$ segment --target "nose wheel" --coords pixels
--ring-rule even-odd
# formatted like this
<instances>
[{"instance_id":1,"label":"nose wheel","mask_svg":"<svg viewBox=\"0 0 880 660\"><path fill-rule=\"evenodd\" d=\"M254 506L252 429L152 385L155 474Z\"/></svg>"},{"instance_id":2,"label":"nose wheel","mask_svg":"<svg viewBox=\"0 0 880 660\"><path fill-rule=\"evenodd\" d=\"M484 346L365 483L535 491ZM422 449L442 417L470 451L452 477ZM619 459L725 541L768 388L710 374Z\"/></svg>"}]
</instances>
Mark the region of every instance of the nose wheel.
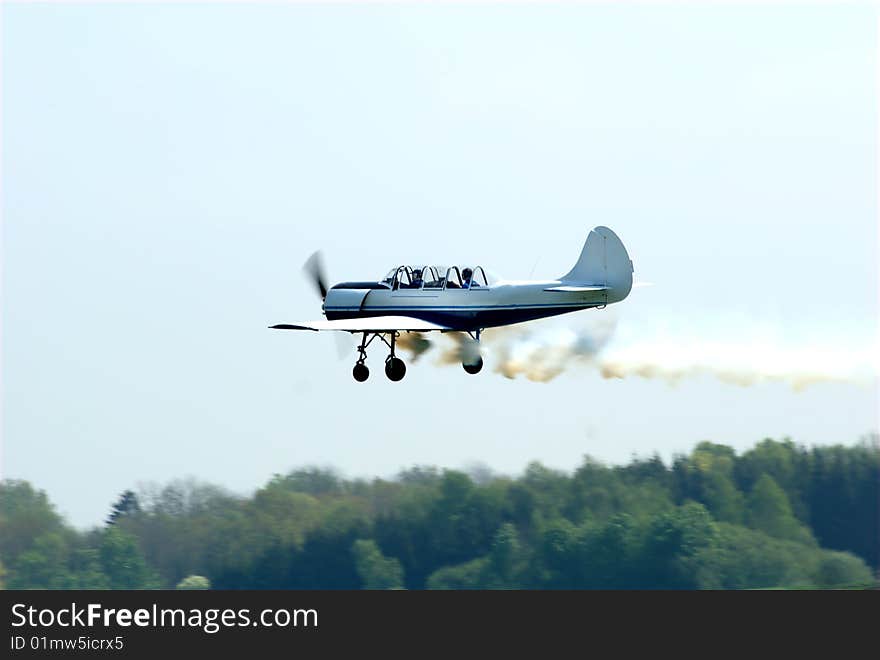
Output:
<instances>
[{"instance_id":1,"label":"nose wheel","mask_svg":"<svg viewBox=\"0 0 880 660\"><path fill-rule=\"evenodd\" d=\"M367 347L374 337L368 338L368 333L365 332L361 343L358 347L359 357L352 371L352 375L357 382L363 382L367 380L369 376L369 369L365 364Z\"/></svg>"},{"instance_id":2,"label":"nose wheel","mask_svg":"<svg viewBox=\"0 0 880 660\"><path fill-rule=\"evenodd\" d=\"M369 370L367 366L362 362L358 361L355 365L352 372L354 379L359 382L363 382L367 380L369 376Z\"/></svg>"}]
</instances>

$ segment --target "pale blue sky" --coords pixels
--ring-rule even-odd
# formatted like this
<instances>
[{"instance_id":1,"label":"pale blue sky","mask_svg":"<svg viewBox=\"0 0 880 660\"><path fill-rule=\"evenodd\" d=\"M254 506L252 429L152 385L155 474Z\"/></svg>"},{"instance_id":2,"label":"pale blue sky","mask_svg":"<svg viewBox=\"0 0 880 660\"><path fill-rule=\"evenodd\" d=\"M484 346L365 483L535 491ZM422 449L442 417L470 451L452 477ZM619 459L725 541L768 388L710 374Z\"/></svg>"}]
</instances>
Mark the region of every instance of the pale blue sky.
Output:
<instances>
[{"instance_id":1,"label":"pale blue sky","mask_svg":"<svg viewBox=\"0 0 880 660\"><path fill-rule=\"evenodd\" d=\"M702 375L676 384L644 379L605 380L582 365L545 384L506 379L488 368L475 378L424 355L397 385L383 378L380 351L371 352L373 376L363 385L350 378L355 353L339 361L332 337L268 331L271 323L320 317L320 305L300 270L310 252L323 247L332 280L377 278L401 262L480 263L510 278L556 277L571 267L591 226L612 226L630 250L638 278L656 283L602 313L617 317L622 337L648 343L657 334L735 342L764 332L815 350L871 345L877 334L877 14L870 6L506 5L16 5L2 5L3 477L30 479L77 525L98 524L121 489L191 475L246 494L276 473L311 464L335 466L348 476L387 476L417 463L460 468L476 461L515 475L532 459L570 471L586 453L613 463L658 450L666 459L706 438L745 450L764 436L792 438L805 444L850 443L877 427L877 389L836 382L796 392L782 382L739 387ZM580 329L592 312L562 318L562 326Z\"/></svg>"}]
</instances>

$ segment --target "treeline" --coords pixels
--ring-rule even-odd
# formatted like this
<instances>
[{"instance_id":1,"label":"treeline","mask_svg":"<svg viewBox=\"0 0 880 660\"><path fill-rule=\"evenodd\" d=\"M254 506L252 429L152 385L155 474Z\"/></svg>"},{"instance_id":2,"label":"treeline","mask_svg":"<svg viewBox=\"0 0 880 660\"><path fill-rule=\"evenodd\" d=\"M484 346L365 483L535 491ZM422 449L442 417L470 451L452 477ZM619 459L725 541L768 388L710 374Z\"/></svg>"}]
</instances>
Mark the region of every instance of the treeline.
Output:
<instances>
[{"instance_id":1,"label":"treeline","mask_svg":"<svg viewBox=\"0 0 880 660\"><path fill-rule=\"evenodd\" d=\"M739 456L731 447L706 442L667 465L658 457L634 459L625 466L607 466L588 458L571 474L533 463L517 478L426 468L407 469L392 480L348 480L327 469L303 469L275 477L250 497L237 496L213 486L186 481L136 493L127 490L114 502L104 527L84 532L72 529L56 512L44 493L19 480L0 484L0 573L7 589L129 588L316 589L396 588L655 589L876 587L880 556L880 447L874 436L855 446L806 447L767 439Z\"/></svg>"}]
</instances>

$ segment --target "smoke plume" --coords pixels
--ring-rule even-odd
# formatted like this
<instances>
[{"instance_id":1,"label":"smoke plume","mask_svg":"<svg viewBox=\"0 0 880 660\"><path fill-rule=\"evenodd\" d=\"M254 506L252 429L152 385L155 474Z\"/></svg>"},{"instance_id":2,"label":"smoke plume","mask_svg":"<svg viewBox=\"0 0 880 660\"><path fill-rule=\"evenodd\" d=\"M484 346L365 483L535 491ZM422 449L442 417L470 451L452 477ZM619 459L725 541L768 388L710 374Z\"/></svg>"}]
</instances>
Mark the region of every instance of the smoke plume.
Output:
<instances>
[{"instance_id":1,"label":"smoke plume","mask_svg":"<svg viewBox=\"0 0 880 660\"><path fill-rule=\"evenodd\" d=\"M819 383L847 383L869 385L876 382L880 361L878 347L865 342L832 338L826 331L816 340L794 339L771 329L760 330L741 323L728 326L736 331L716 333L704 330L695 335L694 328L621 330L611 314L579 322L578 328L538 323L484 331L480 345L463 333L445 333L439 341L419 337L418 347L398 341L399 346L408 348L417 357L436 344L439 349L436 365L459 364L477 351L481 351L488 367L510 379L522 377L535 382L549 382L564 372L576 369L595 372L607 379L637 378L661 380L673 385L693 377L713 377L723 382L744 387L767 382L782 382L797 390Z\"/></svg>"},{"instance_id":2,"label":"smoke plume","mask_svg":"<svg viewBox=\"0 0 880 660\"><path fill-rule=\"evenodd\" d=\"M603 317L588 326L577 329L558 327L535 330L526 329L512 330L497 334L486 332L486 343L492 348L496 371L511 379L521 376L536 382L548 382L566 370L579 366L593 366L598 354L609 341L616 327L616 318Z\"/></svg>"},{"instance_id":3,"label":"smoke plume","mask_svg":"<svg viewBox=\"0 0 880 660\"><path fill-rule=\"evenodd\" d=\"M413 362L417 361L420 356L432 346L431 341L421 334L412 332L406 332L399 335L396 340L396 346L398 349L408 351Z\"/></svg>"},{"instance_id":4,"label":"smoke plume","mask_svg":"<svg viewBox=\"0 0 880 660\"><path fill-rule=\"evenodd\" d=\"M619 345L600 356L597 366L601 375L606 378L625 378L633 376L661 379L673 384L687 378L698 376L712 376L724 382L741 386L749 386L766 382L783 382L798 391L810 385L820 383L845 383L869 385L877 374L877 351L868 347L846 346L817 342L791 343L766 337L752 340L731 340L685 339L677 341L666 339Z\"/></svg>"}]
</instances>

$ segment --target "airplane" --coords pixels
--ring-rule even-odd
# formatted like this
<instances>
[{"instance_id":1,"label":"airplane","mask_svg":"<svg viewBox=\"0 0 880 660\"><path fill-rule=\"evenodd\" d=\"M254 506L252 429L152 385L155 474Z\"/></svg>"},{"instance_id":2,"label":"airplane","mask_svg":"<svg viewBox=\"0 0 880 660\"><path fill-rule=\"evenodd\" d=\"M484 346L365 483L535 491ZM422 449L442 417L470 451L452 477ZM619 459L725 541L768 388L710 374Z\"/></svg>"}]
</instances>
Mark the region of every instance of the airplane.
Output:
<instances>
[{"instance_id":1,"label":"airplane","mask_svg":"<svg viewBox=\"0 0 880 660\"><path fill-rule=\"evenodd\" d=\"M484 366L479 346L481 332L487 328L509 325L591 308L602 309L627 297L632 289L634 268L624 245L610 228L599 226L590 231L577 262L569 272L555 280L529 281L510 281L489 277L481 266L459 269L456 265L444 269L429 265L420 268L404 265L392 268L382 280L341 282L328 289L319 253L312 254L304 268L312 278L323 301L324 320L272 325L271 329L322 331L330 330L363 335L358 350L359 356L352 371L355 381L364 382L369 376L366 349L378 336L391 350L385 361L385 374L393 382L403 380L407 365L395 354L396 342L402 333L453 332L465 333L470 339L471 350L462 350L462 366L468 374L477 374Z\"/></svg>"}]
</instances>

